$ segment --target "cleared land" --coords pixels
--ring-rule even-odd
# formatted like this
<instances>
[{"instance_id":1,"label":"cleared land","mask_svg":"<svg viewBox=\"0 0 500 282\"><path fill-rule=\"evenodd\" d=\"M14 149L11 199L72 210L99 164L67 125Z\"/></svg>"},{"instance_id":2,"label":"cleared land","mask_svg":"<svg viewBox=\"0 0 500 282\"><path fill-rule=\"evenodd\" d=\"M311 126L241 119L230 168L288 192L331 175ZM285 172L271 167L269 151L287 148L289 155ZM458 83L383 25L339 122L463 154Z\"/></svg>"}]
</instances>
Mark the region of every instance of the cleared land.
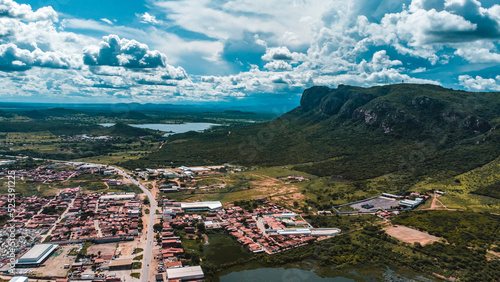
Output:
<instances>
[{"instance_id":1,"label":"cleared land","mask_svg":"<svg viewBox=\"0 0 500 282\"><path fill-rule=\"evenodd\" d=\"M87 248L87 254L91 255L98 255L100 251L101 254L115 254L115 251L117 247L117 243L107 243L103 244L95 244Z\"/></svg>"},{"instance_id":2,"label":"cleared land","mask_svg":"<svg viewBox=\"0 0 500 282\"><path fill-rule=\"evenodd\" d=\"M44 262L43 266L35 269L36 273L44 276L65 277L69 269L64 269L64 264L72 264L75 260L75 256L68 256L69 251L75 247L75 245L68 246L63 246L59 248Z\"/></svg>"},{"instance_id":3,"label":"cleared land","mask_svg":"<svg viewBox=\"0 0 500 282\"><path fill-rule=\"evenodd\" d=\"M439 240L441 238L414 229L403 226L399 226L395 225L396 226L391 226L384 229L386 233L395 238L404 242L410 243L414 243L419 242L422 246Z\"/></svg>"}]
</instances>

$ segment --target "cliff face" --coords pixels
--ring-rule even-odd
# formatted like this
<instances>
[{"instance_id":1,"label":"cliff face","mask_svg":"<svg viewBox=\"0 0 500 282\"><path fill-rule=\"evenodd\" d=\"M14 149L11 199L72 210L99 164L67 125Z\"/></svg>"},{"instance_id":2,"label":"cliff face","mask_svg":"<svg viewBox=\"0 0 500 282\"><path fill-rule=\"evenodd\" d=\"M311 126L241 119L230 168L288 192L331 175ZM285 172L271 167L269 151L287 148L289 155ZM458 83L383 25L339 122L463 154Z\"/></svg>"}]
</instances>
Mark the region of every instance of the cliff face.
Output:
<instances>
[{"instance_id":1,"label":"cliff face","mask_svg":"<svg viewBox=\"0 0 500 282\"><path fill-rule=\"evenodd\" d=\"M273 121L249 126L231 128L231 135L226 128L205 133L187 133L169 137L169 141L159 153L147 157L161 164L184 160L180 165L195 165L204 162L213 164L228 162L250 165L293 165L295 169L322 176L334 176L352 179L367 179L390 173L401 173L401 168L410 167L412 175L429 175L448 170L463 172L485 164L500 155L500 123L500 93L474 93L447 89L433 85L402 84L365 88L341 85L336 89L318 86L304 90L299 107Z\"/></svg>"},{"instance_id":2,"label":"cliff face","mask_svg":"<svg viewBox=\"0 0 500 282\"><path fill-rule=\"evenodd\" d=\"M404 85L386 86L375 88L364 88L340 85L336 90L326 87L313 87L304 91L300 104L302 112L313 112L326 118L334 116L346 120L360 121L367 125L380 128L387 134L395 130L421 130L429 126L450 127L458 127L476 134L483 134L492 128L486 118L480 116L485 113L471 109L463 111L457 109L454 104L458 101L449 101L449 97L442 97L448 90L437 86L425 85Z\"/></svg>"},{"instance_id":3,"label":"cliff face","mask_svg":"<svg viewBox=\"0 0 500 282\"><path fill-rule=\"evenodd\" d=\"M357 88L342 85L335 89L331 89L327 87L313 87L304 91L300 104L303 111L308 111L316 109L322 114L329 116L339 114L344 117L350 117L356 108L364 105L376 97L374 96L357 90Z\"/></svg>"}]
</instances>

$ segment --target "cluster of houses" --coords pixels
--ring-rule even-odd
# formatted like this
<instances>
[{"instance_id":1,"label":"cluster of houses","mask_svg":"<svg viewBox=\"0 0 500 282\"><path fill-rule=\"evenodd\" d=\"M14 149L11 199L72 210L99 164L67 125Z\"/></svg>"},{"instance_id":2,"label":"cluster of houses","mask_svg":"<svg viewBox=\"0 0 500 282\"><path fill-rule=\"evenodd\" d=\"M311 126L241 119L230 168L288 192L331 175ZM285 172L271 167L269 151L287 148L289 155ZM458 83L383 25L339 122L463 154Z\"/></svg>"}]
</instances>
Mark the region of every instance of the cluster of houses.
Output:
<instances>
[{"instance_id":1,"label":"cluster of houses","mask_svg":"<svg viewBox=\"0 0 500 282\"><path fill-rule=\"evenodd\" d=\"M335 228L327 229L315 229L299 215L295 214L288 210L271 202L265 201L264 206L257 208L250 212L237 206L232 207L223 212L219 213L220 218L223 222L222 225L228 233L234 237L245 247L254 253L265 252L271 254L309 243L315 241L318 237L325 236L327 237L339 234L340 230Z\"/></svg>"},{"instance_id":2,"label":"cluster of houses","mask_svg":"<svg viewBox=\"0 0 500 282\"><path fill-rule=\"evenodd\" d=\"M49 183L57 181L65 181L72 177L77 177L83 174L98 174L109 175L117 173L114 169L110 169L102 165L87 165L83 163L69 163L74 167L63 169L54 169L56 168L69 165L68 164L58 163L51 163L53 164L42 165L34 169L29 169L11 170L9 175L7 168L3 168L0 172L0 177L8 179L13 172L17 179L21 179L27 182L38 182Z\"/></svg>"},{"instance_id":3,"label":"cluster of houses","mask_svg":"<svg viewBox=\"0 0 500 282\"><path fill-rule=\"evenodd\" d=\"M203 279L204 275L200 266L189 266L182 262L181 258L184 253L181 238L175 235L174 229L183 229L186 234L195 234L197 230L197 224L212 219L217 219L216 211L222 209L221 202L210 202L182 203L163 198L162 228L159 234L160 251L155 258L159 260L158 269L159 273L166 272L167 280L172 281L176 279L184 280L185 279L193 280ZM204 215L196 213L198 211L208 212ZM157 281L163 281L163 279L157 279ZM156 276L162 277L161 274Z\"/></svg>"},{"instance_id":4,"label":"cluster of houses","mask_svg":"<svg viewBox=\"0 0 500 282\"><path fill-rule=\"evenodd\" d=\"M189 181L191 179L198 175L204 175L219 174L221 169L225 169L226 172L234 173L243 171L243 169L236 167L232 166L229 164L223 164L225 165L211 166L200 166L192 167L182 166L177 168L161 169L148 169L142 170L138 168L134 171L135 174L142 178L146 180L152 177L162 176L166 179L185 178Z\"/></svg>"},{"instance_id":5,"label":"cluster of houses","mask_svg":"<svg viewBox=\"0 0 500 282\"><path fill-rule=\"evenodd\" d=\"M270 254L309 243L322 236L327 237L339 234L340 230L335 228L319 229L314 228L300 216L280 206L265 200L262 206L257 208L250 212L238 206L234 206L224 210L219 202L180 203L163 198L163 240L168 240L169 245L175 238L180 245L180 242L177 237L171 238L173 234L172 226L184 226L185 233L195 233L195 223L203 222L207 229L223 228L241 244L250 251L254 253L265 252ZM168 254L170 250L162 250L163 255ZM203 215L196 213L198 211L205 211ZM162 247L170 246L162 243Z\"/></svg>"},{"instance_id":6,"label":"cluster of houses","mask_svg":"<svg viewBox=\"0 0 500 282\"><path fill-rule=\"evenodd\" d=\"M80 135L68 136L64 135L58 136L64 141L70 142L89 141L106 141L111 140L115 137L107 136L108 135L102 136L95 136L84 134Z\"/></svg>"},{"instance_id":7,"label":"cluster of houses","mask_svg":"<svg viewBox=\"0 0 500 282\"><path fill-rule=\"evenodd\" d=\"M139 234L139 218L141 214L141 204L134 193L121 193L101 194L94 193L90 194L82 194L74 195L73 205L68 208L63 220L56 225L50 237L50 242L55 242L79 240L85 241L90 240L97 242L110 242L124 240L129 240Z\"/></svg>"},{"instance_id":8,"label":"cluster of houses","mask_svg":"<svg viewBox=\"0 0 500 282\"><path fill-rule=\"evenodd\" d=\"M11 171L11 173L15 173L16 178L25 180L27 182L40 182L49 183L57 181L64 181L72 177L77 177L82 173L77 171L71 170L53 170L57 167L62 166L62 164L52 164L50 165L44 165L40 166L35 169L28 170L24 169ZM9 175L5 168L0 172L0 176L7 179Z\"/></svg>"},{"instance_id":9,"label":"cluster of houses","mask_svg":"<svg viewBox=\"0 0 500 282\"><path fill-rule=\"evenodd\" d=\"M35 196L25 197L19 196L15 198L16 206L13 219L7 224L0 226L0 264L6 263L9 254L7 244L12 232L11 226L15 227L16 238L15 251L17 253L23 252L28 249L31 245L40 240L42 234L48 230L59 218L58 214L52 215L44 214L44 208L57 207L62 204L58 201ZM0 218L6 220L11 219L8 206L9 202L9 197L3 194L0 198Z\"/></svg>"},{"instance_id":10,"label":"cluster of houses","mask_svg":"<svg viewBox=\"0 0 500 282\"><path fill-rule=\"evenodd\" d=\"M10 225L16 226L16 228L39 229L49 229L52 225L59 217L58 213L53 214L48 211L60 211L64 210L68 207L68 203L59 199L50 199L34 196L28 197L16 197L16 206L15 217L10 221ZM6 196L0 196L0 216L9 215L7 207L8 199Z\"/></svg>"}]
</instances>

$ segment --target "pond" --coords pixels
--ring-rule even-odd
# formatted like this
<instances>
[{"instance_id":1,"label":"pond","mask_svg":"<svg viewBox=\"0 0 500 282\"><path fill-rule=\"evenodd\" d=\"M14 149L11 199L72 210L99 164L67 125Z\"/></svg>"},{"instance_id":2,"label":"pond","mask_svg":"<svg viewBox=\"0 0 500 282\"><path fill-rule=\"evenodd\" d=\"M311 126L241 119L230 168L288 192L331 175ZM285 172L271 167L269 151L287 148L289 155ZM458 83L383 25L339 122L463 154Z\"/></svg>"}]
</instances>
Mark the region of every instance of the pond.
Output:
<instances>
[{"instance_id":1,"label":"pond","mask_svg":"<svg viewBox=\"0 0 500 282\"><path fill-rule=\"evenodd\" d=\"M232 273L225 275L220 278L220 282L230 282L271 281L284 281L325 282L355 282L356 280L343 277L327 277L323 278L319 276L314 272L310 270L304 270L296 268L261 268L253 270L246 270Z\"/></svg>"},{"instance_id":2,"label":"pond","mask_svg":"<svg viewBox=\"0 0 500 282\"><path fill-rule=\"evenodd\" d=\"M293 282L336 282L381 281L395 281L400 282L413 281L430 282L439 280L432 277L422 275L406 269L399 269L396 267L390 267L383 265L360 265L338 269L330 266L319 266L317 262L313 261L307 261L299 263L292 263L277 267L269 267L257 262L250 262L243 265L239 265L220 273L220 282L246 282L261 281L284 282L292 281Z\"/></svg>"}]
</instances>

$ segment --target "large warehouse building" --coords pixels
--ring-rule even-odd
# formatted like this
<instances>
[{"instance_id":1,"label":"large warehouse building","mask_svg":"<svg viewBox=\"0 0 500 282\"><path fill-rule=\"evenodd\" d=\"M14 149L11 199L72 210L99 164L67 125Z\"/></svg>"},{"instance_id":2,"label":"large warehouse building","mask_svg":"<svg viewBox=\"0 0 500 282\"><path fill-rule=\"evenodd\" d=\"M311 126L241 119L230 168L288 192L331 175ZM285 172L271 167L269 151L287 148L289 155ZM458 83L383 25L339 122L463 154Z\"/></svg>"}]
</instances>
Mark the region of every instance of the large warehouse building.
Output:
<instances>
[{"instance_id":1,"label":"large warehouse building","mask_svg":"<svg viewBox=\"0 0 500 282\"><path fill-rule=\"evenodd\" d=\"M133 193L117 193L104 195L100 197L100 201L108 201L112 200L116 201L125 200L132 200L136 198L136 194L132 192Z\"/></svg>"},{"instance_id":2,"label":"large warehouse building","mask_svg":"<svg viewBox=\"0 0 500 282\"><path fill-rule=\"evenodd\" d=\"M13 278L8 281L10 282L28 282L28 277L20 276L14 276Z\"/></svg>"},{"instance_id":3,"label":"large warehouse building","mask_svg":"<svg viewBox=\"0 0 500 282\"><path fill-rule=\"evenodd\" d=\"M188 281L202 279L204 278L204 274L202 268L199 266L187 266L189 267L175 268L167 269L167 278L169 281L173 280Z\"/></svg>"},{"instance_id":4,"label":"large warehouse building","mask_svg":"<svg viewBox=\"0 0 500 282\"><path fill-rule=\"evenodd\" d=\"M58 246L54 244L37 244L26 253L18 259L16 263L16 267L37 267L41 265L53 252Z\"/></svg>"},{"instance_id":5,"label":"large warehouse building","mask_svg":"<svg viewBox=\"0 0 500 282\"><path fill-rule=\"evenodd\" d=\"M181 203L181 208L185 211L213 211L220 210L222 209L222 205L220 201L209 201L207 202L203 202L185 203Z\"/></svg>"}]
</instances>

